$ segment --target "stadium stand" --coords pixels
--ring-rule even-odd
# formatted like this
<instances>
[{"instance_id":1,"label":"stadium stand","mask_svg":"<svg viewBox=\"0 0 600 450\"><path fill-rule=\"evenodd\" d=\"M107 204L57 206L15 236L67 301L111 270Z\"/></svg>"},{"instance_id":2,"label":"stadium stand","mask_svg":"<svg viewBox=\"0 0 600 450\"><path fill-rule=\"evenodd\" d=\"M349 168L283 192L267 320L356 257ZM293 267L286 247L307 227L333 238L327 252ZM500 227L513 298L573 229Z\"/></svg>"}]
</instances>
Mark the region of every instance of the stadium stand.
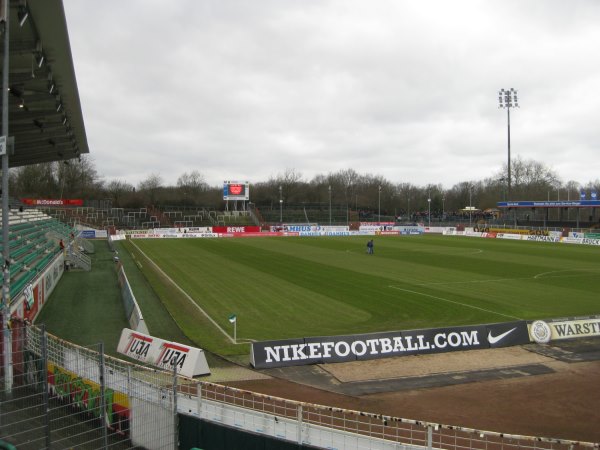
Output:
<instances>
[{"instance_id":1,"label":"stadium stand","mask_svg":"<svg viewBox=\"0 0 600 450\"><path fill-rule=\"evenodd\" d=\"M303 203L299 204L288 204L280 210L278 206L264 205L257 205L256 208L265 223L318 223L324 225L331 223L333 225L345 225L349 222L359 222L359 216L358 212L349 209L344 205L332 205L331 210L331 221L329 205L325 203Z\"/></svg>"},{"instance_id":2,"label":"stadium stand","mask_svg":"<svg viewBox=\"0 0 600 450\"><path fill-rule=\"evenodd\" d=\"M218 211L212 208L203 207L151 206L136 209L116 208L99 208L87 207L81 207L65 208L47 207L42 210L45 214L73 228L80 226L101 229L119 228L124 229L137 229L195 227L208 227L222 225L242 226L247 225L259 225L259 220L249 211Z\"/></svg>"},{"instance_id":3,"label":"stadium stand","mask_svg":"<svg viewBox=\"0 0 600 450\"><path fill-rule=\"evenodd\" d=\"M59 221L36 209L11 209L9 213L9 239L10 257L9 266L11 283L10 289L11 298L16 297L24 288L32 280L48 265L61 250L58 243L62 239L66 241L73 240L73 245L77 246L76 240L71 239L75 234L75 229ZM3 249L2 243L0 249Z\"/></svg>"}]
</instances>

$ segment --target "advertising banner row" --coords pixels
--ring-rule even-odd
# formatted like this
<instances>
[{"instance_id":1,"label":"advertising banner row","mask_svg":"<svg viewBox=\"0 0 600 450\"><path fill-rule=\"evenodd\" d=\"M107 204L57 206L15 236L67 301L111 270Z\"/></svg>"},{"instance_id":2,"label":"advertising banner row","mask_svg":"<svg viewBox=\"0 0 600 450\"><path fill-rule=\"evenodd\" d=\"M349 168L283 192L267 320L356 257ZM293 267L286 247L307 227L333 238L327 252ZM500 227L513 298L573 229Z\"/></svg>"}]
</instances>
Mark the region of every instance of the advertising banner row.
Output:
<instances>
[{"instance_id":1,"label":"advertising banner row","mask_svg":"<svg viewBox=\"0 0 600 450\"><path fill-rule=\"evenodd\" d=\"M202 238L225 237L304 236L334 236L379 235L417 235L425 233L425 228L421 226L362 225L359 230L350 230L348 226L322 226L308 224L310 225L291 225L271 226L268 231L263 231L257 226L227 226L180 228L159 228L148 230L121 230L116 236L128 236L132 238ZM89 238L100 237L87 232L83 237Z\"/></svg>"},{"instance_id":2,"label":"advertising banner row","mask_svg":"<svg viewBox=\"0 0 600 450\"><path fill-rule=\"evenodd\" d=\"M486 232L465 230L467 231L458 231L454 228L446 228L443 235L454 236L463 236L489 238L530 241L543 242L548 242L572 244L595 245L600 245L600 238L575 237L564 237L558 232L551 232L546 235L506 233L502 233L493 231Z\"/></svg>"},{"instance_id":3,"label":"advertising banner row","mask_svg":"<svg viewBox=\"0 0 600 450\"><path fill-rule=\"evenodd\" d=\"M178 373L185 376L191 377L210 374L210 370L203 350L182 344L171 342L129 329L124 328L121 335L117 349L118 352L134 359L154 366L164 370L173 370L173 365L175 365Z\"/></svg>"}]
</instances>

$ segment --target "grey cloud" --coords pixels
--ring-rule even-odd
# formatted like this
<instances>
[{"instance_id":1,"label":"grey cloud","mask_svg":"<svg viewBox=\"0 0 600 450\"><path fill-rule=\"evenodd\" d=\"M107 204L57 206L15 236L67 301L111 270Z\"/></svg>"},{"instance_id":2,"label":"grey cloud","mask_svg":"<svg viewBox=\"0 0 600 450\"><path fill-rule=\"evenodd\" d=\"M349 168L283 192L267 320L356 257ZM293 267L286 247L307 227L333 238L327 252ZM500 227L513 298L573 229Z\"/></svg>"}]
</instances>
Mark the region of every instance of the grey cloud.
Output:
<instances>
[{"instance_id":1,"label":"grey cloud","mask_svg":"<svg viewBox=\"0 0 600 450\"><path fill-rule=\"evenodd\" d=\"M347 168L386 176L391 182L441 183L448 187L458 182L493 176L506 161L506 112L497 108L497 90L510 87L519 89L522 107L513 113L513 154L542 161L555 169L564 180L575 179L583 183L599 177L588 161L594 159L600 143L596 122L600 109L592 93L600 89L600 62L595 55L600 42L600 8L594 0L557 1L391 1L367 2L355 0L319 1L284 0L230 1L176 0L166 5L159 1L64 0L90 148L100 171L107 179L126 178L135 184L151 173L160 172L166 182L173 184L182 172L197 169L213 184L232 178L262 181L293 166L306 177Z\"/></svg>"}]
</instances>

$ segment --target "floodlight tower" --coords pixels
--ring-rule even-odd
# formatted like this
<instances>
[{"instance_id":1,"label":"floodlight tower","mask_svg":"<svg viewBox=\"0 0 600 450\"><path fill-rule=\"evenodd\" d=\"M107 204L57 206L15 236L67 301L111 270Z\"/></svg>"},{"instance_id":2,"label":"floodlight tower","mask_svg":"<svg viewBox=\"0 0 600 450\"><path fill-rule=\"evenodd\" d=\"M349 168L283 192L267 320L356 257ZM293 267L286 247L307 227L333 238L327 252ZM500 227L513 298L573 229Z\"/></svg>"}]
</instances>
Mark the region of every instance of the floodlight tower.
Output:
<instances>
[{"instance_id":1,"label":"floodlight tower","mask_svg":"<svg viewBox=\"0 0 600 450\"><path fill-rule=\"evenodd\" d=\"M282 217L282 207L283 203L282 194L282 187L280 184L279 188L279 192L280 214L280 224L284 223L283 222Z\"/></svg>"},{"instance_id":2,"label":"floodlight tower","mask_svg":"<svg viewBox=\"0 0 600 450\"><path fill-rule=\"evenodd\" d=\"M381 219L381 185L379 185L378 188L378 222L380 225Z\"/></svg>"},{"instance_id":3,"label":"floodlight tower","mask_svg":"<svg viewBox=\"0 0 600 450\"><path fill-rule=\"evenodd\" d=\"M427 198L428 206L428 226L431 227L431 199L430 190L428 193L428 200Z\"/></svg>"},{"instance_id":4,"label":"floodlight tower","mask_svg":"<svg viewBox=\"0 0 600 450\"><path fill-rule=\"evenodd\" d=\"M499 108L505 108L507 111L508 148L507 181L507 200L510 201L511 199L511 159L510 136L510 109L512 108L519 107L518 103L517 92L513 87L509 89L501 89L498 94L499 96Z\"/></svg>"},{"instance_id":5,"label":"floodlight tower","mask_svg":"<svg viewBox=\"0 0 600 450\"><path fill-rule=\"evenodd\" d=\"M328 186L329 198L329 224L331 227L332 223L332 219L331 206L331 196L332 190L331 185Z\"/></svg>"}]
</instances>

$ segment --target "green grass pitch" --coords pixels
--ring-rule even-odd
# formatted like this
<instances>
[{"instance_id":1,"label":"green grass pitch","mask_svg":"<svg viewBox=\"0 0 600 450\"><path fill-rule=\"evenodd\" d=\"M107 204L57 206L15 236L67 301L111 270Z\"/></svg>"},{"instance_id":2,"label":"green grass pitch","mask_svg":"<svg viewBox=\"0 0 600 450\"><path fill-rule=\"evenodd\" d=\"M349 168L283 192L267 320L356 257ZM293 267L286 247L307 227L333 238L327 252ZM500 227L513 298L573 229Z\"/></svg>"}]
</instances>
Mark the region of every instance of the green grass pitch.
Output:
<instances>
[{"instance_id":1,"label":"green grass pitch","mask_svg":"<svg viewBox=\"0 0 600 450\"><path fill-rule=\"evenodd\" d=\"M234 333L227 316L236 313L238 339L268 340L313 336L336 335L509 321L516 319L533 319L600 314L600 248L592 246L425 235L421 236L375 236L375 255L366 255L367 237L294 237L276 238L136 240L127 245L140 262L140 266L185 334L201 347L223 354L247 354L247 346L232 346L217 328L208 321L181 291L168 281L137 251L136 246L227 332Z\"/></svg>"}]
</instances>

